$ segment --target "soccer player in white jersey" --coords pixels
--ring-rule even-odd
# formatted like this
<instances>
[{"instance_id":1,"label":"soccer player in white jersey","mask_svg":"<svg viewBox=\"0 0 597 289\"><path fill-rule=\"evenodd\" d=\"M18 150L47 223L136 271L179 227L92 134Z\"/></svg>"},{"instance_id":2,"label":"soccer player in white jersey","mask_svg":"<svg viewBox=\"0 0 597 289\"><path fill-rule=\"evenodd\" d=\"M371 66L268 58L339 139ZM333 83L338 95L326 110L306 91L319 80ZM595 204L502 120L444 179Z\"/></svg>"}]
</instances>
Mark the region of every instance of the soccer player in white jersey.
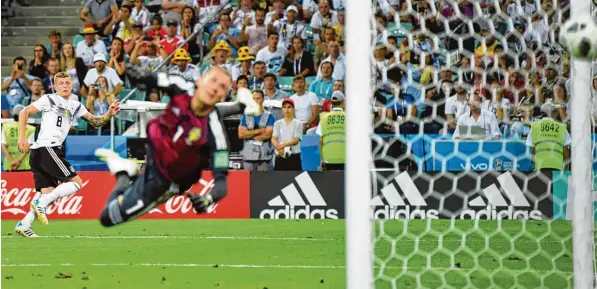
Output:
<instances>
[{"instance_id":1,"label":"soccer player in white jersey","mask_svg":"<svg viewBox=\"0 0 597 289\"><path fill-rule=\"evenodd\" d=\"M56 93L44 95L21 111L19 118L18 150L26 154L31 148L30 164L34 177L35 189L43 195L32 201L30 211L16 226L15 231L25 237L38 237L31 229L31 224L36 216L42 224L47 225L46 207L57 199L71 195L77 192L82 187L82 181L73 168L65 158L63 144L71 125L81 117L87 120L89 124L95 127L100 127L109 122L110 118L118 113L120 108L118 102L113 103L106 114L102 116L95 116L89 112L82 103L71 98L72 90L72 80L69 74L65 72L59 72L54 77L54 84ZM41 127L37 141L30 146L24 133L29 116L42 111Z\"/></svg>"}]
</instances>

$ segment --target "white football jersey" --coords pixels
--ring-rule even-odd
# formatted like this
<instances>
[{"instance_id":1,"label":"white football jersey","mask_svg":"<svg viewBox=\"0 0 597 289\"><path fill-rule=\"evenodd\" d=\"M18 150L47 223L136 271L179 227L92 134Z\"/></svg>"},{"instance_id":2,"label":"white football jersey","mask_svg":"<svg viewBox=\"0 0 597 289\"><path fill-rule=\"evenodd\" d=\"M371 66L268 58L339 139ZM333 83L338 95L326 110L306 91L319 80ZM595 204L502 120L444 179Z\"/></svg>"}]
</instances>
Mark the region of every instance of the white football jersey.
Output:
<instances>
[{"instance_id":1,"label":"white football jersey","mask_svg":"<svg viewBox=\"0 0 597 289\"><path fill-rule=\"evenodd\" d=\"M81 102L77 101L72 97L68 100L57 94L45 94L36 101L32 103L42 114L40 131L36 142L30 147L33 149L41 147L52 147L62 145L72 125L79 118L89 112Z\"/></svg>"}]
</instances>

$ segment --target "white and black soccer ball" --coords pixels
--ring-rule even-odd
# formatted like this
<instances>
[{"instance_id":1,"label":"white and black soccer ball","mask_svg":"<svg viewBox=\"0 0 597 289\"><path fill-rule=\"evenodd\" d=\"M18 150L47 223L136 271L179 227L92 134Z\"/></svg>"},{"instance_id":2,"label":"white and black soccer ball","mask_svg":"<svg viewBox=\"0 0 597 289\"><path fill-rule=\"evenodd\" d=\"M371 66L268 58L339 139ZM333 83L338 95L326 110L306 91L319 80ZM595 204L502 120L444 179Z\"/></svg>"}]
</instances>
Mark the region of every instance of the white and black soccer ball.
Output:
<instances>
[{"instance_id":1,"label":"white and black soccer ball","mask_svg":"<svg viewBox=\"0 0 597 289\"><path fill-rule=\"evenodd\" d=\"M592 59L597 57L597 24L594 18L589 15L581 17L568 20L561 29L560 37L560 41L566 48L571 57L579 59Z\"/></svg>"}]
</instances>

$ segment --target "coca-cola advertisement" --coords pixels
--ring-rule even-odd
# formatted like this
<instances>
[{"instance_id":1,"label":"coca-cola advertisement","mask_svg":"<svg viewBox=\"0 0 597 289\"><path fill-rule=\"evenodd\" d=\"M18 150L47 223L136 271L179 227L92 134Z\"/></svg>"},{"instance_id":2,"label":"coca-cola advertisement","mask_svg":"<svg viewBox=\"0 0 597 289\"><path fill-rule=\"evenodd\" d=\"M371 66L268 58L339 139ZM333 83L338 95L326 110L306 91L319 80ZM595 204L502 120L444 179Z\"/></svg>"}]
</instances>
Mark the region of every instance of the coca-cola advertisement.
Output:
<instances>
[{"instance_id":1,"label":"coca-cola advertisement","mask_svg":"<svg viewBox=\"0 0 597 289\"><path fill-rule=\"evenodd\" d=\"M249 199L250 180L249 173L244 171L230 171L228 178L228 196L211 208L208 214L197 215L194 211L190 202L185 195L176 195L147 214L142 218L153 219L230 218L249 218L250 214ZM77 193L68 197L59 199L47 208L47 212L50 219L97 219L106 202L109 195L115 184L115 178L108 172L77 172L83 181L83 186ZM31 172L5 172L1 174L0 186L2 194L0 202L1 218L7 220L21 220L29 210L30 203L39 194L34 190L33 176ZM209 172L204 172L201 179L188 191L201 194L207 193L213 188L213 175Z\"/></svg>"}]
</instances>

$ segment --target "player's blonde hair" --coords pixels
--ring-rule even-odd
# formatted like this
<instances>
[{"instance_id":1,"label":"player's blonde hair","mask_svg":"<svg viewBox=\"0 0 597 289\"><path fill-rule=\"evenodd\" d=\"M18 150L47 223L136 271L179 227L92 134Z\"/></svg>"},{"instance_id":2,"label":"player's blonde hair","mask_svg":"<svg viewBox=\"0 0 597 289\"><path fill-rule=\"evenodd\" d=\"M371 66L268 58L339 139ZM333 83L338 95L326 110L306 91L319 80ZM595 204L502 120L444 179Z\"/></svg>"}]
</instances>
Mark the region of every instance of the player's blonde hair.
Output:
<instances>
[{"instance_id":1,"label":"player's blonde hair","mask_svg":"<svg viewBox=\"0 0 597 289\"><path fill-rule=\"evenodd\" d=\"M56 74L55 75L53 81L54 79L54 83L56 83L58 79L62 79L64 78L71 79L72 82L72 79L68 72L61 71Z\"/></svg>"}]
</instances>

